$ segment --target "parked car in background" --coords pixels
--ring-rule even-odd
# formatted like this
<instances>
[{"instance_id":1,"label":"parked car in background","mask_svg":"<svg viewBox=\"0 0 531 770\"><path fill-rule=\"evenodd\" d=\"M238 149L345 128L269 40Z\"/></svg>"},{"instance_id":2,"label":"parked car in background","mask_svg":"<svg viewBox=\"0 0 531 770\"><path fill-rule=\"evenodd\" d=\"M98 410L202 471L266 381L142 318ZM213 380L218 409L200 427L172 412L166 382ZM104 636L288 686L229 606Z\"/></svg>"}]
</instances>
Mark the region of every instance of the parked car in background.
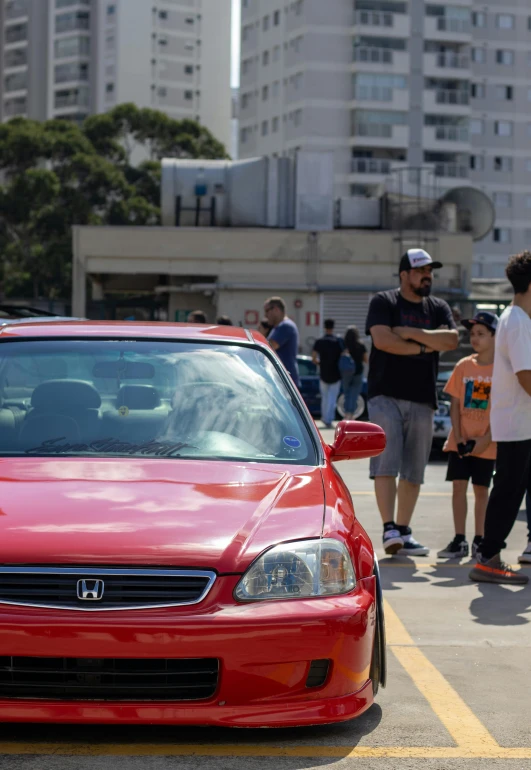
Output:
<instances>
[{"instance_id":1,"label":"parked car in background","mask_svg":"<svg viewBox=\"0 0 531 770\"><path fill-rule=\"evenodd\" d=\"M310 412L315 419L319 418L321 414L321 402L319 382L320 382L318 367L315 365L310 356L300 355L297 358L301 386L300 390L304 400ZM362 420L367 417L367 382L365 378L364 380L362 392L359 397L357 407L353 419ZM344 394L341 392L337 402L336 413L337 419L344 419L345 414L344 405Z\"/></svg>"},{"instance_id":2,"label":"parked car in background","mask_svg":"<svg viewBox=\"0 0 531 770\"><path fill-rule=\"evenodd\" d=\"M310 356L299 355L297 359L301 384L301 394L310 412L315 419L320 418L321 404L318 367L314 364ZM433 437L433 449L437 452L441 451L450 431L451 426L450 409L450 397L444 393L444 388L451 374L451 369L440 371L437 382L437 389L439 404L434 416ZM366 419L368 415L367 402L367 380L364 379L362 392L359 396L355 419L360 420ZM341 391L337 404L336 410L338 419L344 419L344 395Z\"/></svg>"}]
</instances>

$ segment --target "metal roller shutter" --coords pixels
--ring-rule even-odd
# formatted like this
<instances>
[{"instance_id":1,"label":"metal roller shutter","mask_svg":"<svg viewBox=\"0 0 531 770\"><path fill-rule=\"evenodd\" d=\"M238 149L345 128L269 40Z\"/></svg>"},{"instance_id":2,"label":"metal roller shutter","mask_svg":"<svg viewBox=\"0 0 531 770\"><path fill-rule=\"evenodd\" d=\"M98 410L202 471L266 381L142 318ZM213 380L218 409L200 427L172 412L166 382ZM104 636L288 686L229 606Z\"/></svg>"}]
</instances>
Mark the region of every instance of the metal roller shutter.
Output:
<instances>
[{"instance_id":1,"label":"metal roller shutter","mask_svg":"<svg viewBox=\"0 0 531 770\"><path fill-rule=\"evenodd\" d=\"M343 336L348 326L353 324L357 326L360 332L360 337L365 338L365 325L369 303L373 295L369 293L345 292L329 292L322 295L322 324L327 318L332 319L336 322L335 330L336 334Z\"/></svg>"}]
</instances>

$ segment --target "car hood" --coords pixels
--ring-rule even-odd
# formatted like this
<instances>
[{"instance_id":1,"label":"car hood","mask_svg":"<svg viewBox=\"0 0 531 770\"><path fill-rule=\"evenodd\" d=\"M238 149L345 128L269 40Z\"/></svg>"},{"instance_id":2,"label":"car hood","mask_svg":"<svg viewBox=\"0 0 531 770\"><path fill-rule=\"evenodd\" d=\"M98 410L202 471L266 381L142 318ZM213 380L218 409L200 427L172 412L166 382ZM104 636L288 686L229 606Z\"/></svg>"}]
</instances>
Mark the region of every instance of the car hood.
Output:
<instances>
[{"instance_id":1,"label":"car hood","mask_svg":"<svg viewBox=\"0 0 531 770\"><path fill-rule=\"evenodd\" d=\"M151 565L216 569L220 573L241 572L265 549L279 542L321 536L325 509L321 469L267 464L147 459L1 458L0 463L0 564L60 564Z\"/></svg>"}]
</instances>

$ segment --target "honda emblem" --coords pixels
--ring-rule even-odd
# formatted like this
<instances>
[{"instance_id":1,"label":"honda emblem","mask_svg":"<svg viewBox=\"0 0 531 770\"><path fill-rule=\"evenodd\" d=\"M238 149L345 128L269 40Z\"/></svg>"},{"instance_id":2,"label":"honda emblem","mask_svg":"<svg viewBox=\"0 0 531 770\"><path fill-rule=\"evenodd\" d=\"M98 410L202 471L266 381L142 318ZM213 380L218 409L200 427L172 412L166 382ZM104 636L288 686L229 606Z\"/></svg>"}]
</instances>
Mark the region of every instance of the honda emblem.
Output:
<instances>
[{"instance_id":1,"label":"honda emblem","mask_svg":"<svg viewBox=\"0 0 531 770\"><path fill-rule=\"evenodd\" d=\"M104 592L104 581L100 579L90 580L82 579L77 582L77 595L78 599L86 601L98 601L102 599Z\"/></svg>"}]
</instances>

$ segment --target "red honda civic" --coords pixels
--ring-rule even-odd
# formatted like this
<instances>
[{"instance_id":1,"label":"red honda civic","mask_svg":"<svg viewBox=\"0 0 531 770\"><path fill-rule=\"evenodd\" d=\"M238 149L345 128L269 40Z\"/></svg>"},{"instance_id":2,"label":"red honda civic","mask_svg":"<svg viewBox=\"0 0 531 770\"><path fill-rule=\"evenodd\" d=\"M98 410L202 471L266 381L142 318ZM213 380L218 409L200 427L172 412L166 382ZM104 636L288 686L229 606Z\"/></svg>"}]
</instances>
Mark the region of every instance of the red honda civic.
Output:
<instances>
[{"instance_id":1,"label":"red honda civic","mask_svg":"<svg viewBox=\"0 0 531 770\"><path fill-rule=\"evenodd\" d=\"M251 727L291 726L338 722L356 717L370 706L386 670L384 621L377 563L370 540L355 516L351 496L333 462L378 455L386 444L382 429L366 423L340 422L332 446L325 445L291 379L260 335L230 327L130 323L44 322L2 327L0 342L0 722L185 724Z\"/></svg>"}]
</instances>

